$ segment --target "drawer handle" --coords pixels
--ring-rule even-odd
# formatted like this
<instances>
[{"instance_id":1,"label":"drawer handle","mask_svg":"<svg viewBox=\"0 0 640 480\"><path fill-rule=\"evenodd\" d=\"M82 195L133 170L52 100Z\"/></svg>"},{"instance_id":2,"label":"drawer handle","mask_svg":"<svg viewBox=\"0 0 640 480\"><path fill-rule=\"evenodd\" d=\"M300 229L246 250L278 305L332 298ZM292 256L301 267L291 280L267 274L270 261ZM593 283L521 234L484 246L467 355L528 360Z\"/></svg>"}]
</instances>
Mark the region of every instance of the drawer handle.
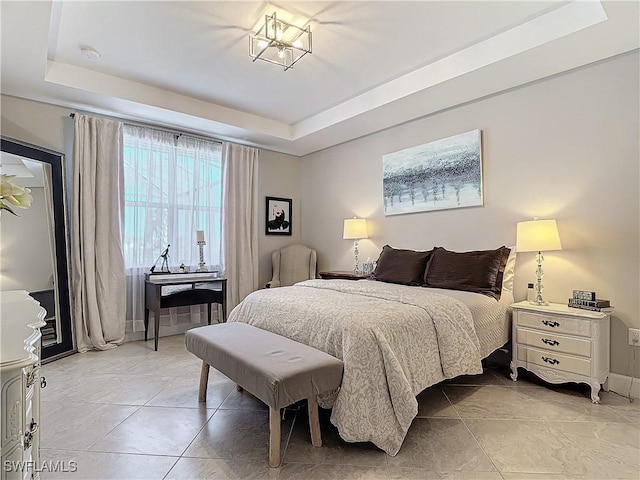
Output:
<instances>
[{"instance_id":1,"label":"drawer handle","mask_svg":"<svg viewBox=\"0 0 640 480\"><path fill-rule=\"evenodd\" d=\"M557 365L560 363L558 359L546 357L541 357L543 361L552 365Z\"/></svg>"},{"instance_id":2,"label":"drawer handle","mask_svg":"<svg viewBox=\"0 0 640 480\"><path fill-rule=\"evenodd\" d=\"M41 389L44 389L47 385L46 378L43 376L42 375L40 385Z\"/></svg>"},{"instance_id":3,"label":"drawer handle","mask_svg":"<svg viewBox=\"0 0 640 480\"><path fill-rule=\"evenodd\" d=\"M559 327L560 325L561 324L555 321L546 320L542 320L542 323L547 326L554 328L555 327Z\"/></svg>"},{"instance_id":4,"label":"drawer handle","mask_svg":"<svg viewBox=\"0 0 640 480\"><path fill-rule=\"evenodd\" d=\"M555 346L559 345L559 341L543 338L542 337L541 341L546 344L551 346Z\"/></svg>"},{"instance_id":5,"label":"drawer handle","mask_svg":"<svg viewBox=\"0 0 640 480\"><path fill-rule=\"evenodd\" d=\"M29 426L29 431L27 431L24 435L24 450L28 449L32 446L33 438L39 427L35 419L32 418L32 420Z\"/></svg>"}]
</instances>

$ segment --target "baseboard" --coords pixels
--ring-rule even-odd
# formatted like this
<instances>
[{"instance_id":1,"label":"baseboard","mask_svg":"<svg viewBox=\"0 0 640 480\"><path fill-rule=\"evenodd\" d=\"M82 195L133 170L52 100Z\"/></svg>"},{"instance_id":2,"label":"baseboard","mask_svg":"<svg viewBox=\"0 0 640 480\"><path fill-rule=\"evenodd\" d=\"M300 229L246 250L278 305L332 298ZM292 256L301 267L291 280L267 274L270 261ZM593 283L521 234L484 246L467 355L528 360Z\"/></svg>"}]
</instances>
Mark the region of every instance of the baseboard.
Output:
<instances>
[{"instance_id":1,"label":"baseboard","mask_svg":"<svg viewBox=\"0 0 640 480\"><path fill-rule=\"evenodd\" d=\"M632 383L632 377L624 375L614 373L610 373L609 378L609 389L625 396L629 394L629 388L631 384L631 388L630 395L635 398L640 398L640 379L634 377Z\"/></svg>"}]
</instances>

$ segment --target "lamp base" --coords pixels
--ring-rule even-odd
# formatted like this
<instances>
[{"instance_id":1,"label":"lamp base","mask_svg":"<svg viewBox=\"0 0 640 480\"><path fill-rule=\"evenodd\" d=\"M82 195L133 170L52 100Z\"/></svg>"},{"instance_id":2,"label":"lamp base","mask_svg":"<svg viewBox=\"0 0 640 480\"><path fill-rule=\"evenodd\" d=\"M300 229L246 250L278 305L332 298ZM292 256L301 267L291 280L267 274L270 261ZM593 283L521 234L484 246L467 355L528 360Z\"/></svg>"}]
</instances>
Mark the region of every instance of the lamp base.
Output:
<instances>
[{"instance_id":1,"label":"lamp base","mask_svg":"<svg viewBox=\"0 0 640 480\"><path fill-rule=\"evenodd\" d=\"M197 244L199 248L199 268L195 271L198 272L208 272L206 265L204 261L204 254L203 249L205 244L207 243L203 240L204 241L198 241Z\"/></svg>"},{"instance_id":2,"label":"lamp base","mask_svg":"<svg viewBox=\"0 0 640 480\"><path fill-rule=\"evenodd\" d=\"M544 301L539 302L533 301L529 301L530 306L531 305L542 306L548 306L549 304L548 302Z\"/></svg>"},{"instance_id":3,"label":"lamp base","mask_svg":"<svg viewBox=\"0 0 640 480\"><path fill-rule=\"evenodd\" d=\"M356 275L360 275L359 258L358 239L354 239L354 266L353 273Z\"/></svg>"},{"instance_id":4,"label":"lamp base","mask_svg":"<svg viewBox=\"0 0 640 480\"><path fill-rule=\"evenodd\" d=\"M542 292L543 287L542 283L543 273L543 264L544 258L541 252L539 251L536 257L536 266L537 264L536 273L536 279L535 290L536 294L534 300L529 303L531 304L539 306L545 306L549 304L543 299Z\"/></svg>"}]
</instances>

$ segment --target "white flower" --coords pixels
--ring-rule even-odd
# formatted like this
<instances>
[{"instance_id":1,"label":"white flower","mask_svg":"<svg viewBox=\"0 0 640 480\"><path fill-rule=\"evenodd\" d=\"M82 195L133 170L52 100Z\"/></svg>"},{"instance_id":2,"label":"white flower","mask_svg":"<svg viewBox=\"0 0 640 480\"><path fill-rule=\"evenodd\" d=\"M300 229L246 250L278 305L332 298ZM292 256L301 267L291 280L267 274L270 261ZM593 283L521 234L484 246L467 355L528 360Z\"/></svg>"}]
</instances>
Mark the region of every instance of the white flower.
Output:
<instances>
[{"instance_id":1,"label":"white flower","mask_svg":"<svg viewBox=\"0 0 640 480\"><path fill-rule=\"evenodd\" d=\"M28 188L15 185L13 182L15 175L10 175L2 174L0 180L0 210L6 210L14 215L18 215L13 211L12 207L14 207L26 209L30 207L33 199L32 195L30 194L31 190Z\"/></svg>"}]
</instances>

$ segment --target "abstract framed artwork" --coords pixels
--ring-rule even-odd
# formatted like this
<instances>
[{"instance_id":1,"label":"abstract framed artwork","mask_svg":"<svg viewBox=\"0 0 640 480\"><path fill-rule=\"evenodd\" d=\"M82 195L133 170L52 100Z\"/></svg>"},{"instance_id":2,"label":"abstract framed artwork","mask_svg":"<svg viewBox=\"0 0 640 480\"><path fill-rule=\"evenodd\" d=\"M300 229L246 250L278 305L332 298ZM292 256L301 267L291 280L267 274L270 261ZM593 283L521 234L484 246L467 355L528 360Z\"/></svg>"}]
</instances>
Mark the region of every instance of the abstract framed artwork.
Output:
<instances>
[{"instance_id":1,"label":"abstract framed artwork","mask_svg":"<svg viewBox=\"0 0 640 480\"><path fill-rule=\"evenodd\" d=\"M478 129L444 138L389 154L383 155L383 195L385 215L394 215L428 211L478 206L483 206L483 191L481 131Z\"/></svg>"},{"instance_id":2,"label":"abstract framed artwork","mask_svg":"<svg viewBox=\"0 0 640 480\"><path fill-rule=\"evenodd\" d=\"M292 224L291 220L292 212L292 200L290 199L273 197L266 197L266 212L265 235L292 235Z\"/></svg>"}]
</instances>

